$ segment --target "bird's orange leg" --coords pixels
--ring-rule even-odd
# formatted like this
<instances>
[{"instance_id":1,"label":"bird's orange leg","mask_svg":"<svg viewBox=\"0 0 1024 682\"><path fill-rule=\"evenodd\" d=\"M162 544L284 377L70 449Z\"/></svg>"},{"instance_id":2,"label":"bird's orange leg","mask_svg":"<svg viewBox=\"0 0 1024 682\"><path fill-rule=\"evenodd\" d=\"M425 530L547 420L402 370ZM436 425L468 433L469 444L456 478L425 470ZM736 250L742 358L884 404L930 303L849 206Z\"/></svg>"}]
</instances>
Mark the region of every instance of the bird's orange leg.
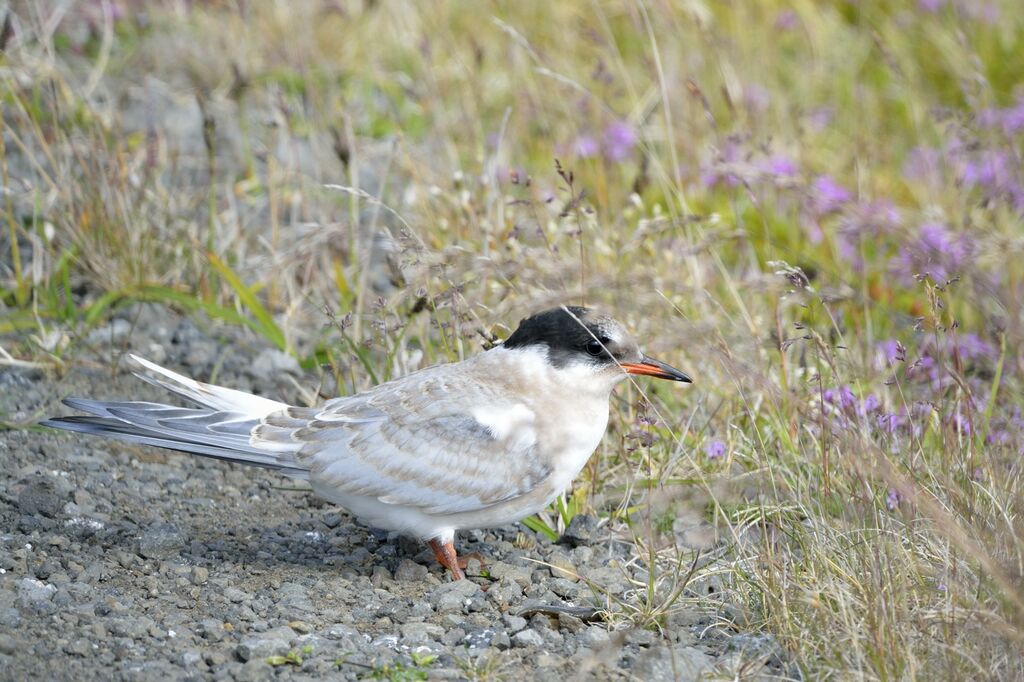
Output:
<instances>
[{"instance_id":1,"label":"bird's orange leg","mask_svg":"<svg viewBox=\"0 0 1024 682\"><path fill-rule=\"evenodd\" d=\"M428 544L432 549L439 564L451 571L453 580L458 580L465 579L465 575L463 571L464 564L458 557L452 540L442 542L435 538L430 540Z\"/></svg>"}]
</instances>

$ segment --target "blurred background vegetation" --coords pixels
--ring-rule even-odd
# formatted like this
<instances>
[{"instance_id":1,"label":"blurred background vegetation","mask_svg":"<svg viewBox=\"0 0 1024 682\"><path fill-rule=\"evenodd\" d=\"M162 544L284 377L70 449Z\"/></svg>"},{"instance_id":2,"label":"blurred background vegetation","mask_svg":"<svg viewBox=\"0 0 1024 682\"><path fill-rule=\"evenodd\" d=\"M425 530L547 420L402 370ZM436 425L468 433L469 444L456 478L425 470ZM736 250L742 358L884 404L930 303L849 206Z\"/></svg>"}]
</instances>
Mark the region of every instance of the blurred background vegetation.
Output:
<instances>
[{"instance_id":1,"label":"blurred background vegetation","mask_svg":"<svg viewBox=\"0 0 1024 682\"><path fill-rule=\"evenodd\" d=\"M699 545L678 528L691 515L713 528L708 571L724 581L735 627L772 633L810 676L1024 678L1024 561L1021 362L1024 230L1024 14L1013 0L542 2L122 2L0 3L0 183L0 362L65 370L88 345L88 332L141 301L251 331L349 392L434 362L458 359L507 334L520 317L546 306L583 300L627 321L651 352L695 376L691 392L643 386L620 391L611 433L570 496L530 526L554 534L579 510L596 511L622 524L651 577L631 602L609 605L625 620L659 628L679 600L708 605L678 586L680 559Z\"/></svg>"}]
</instances>

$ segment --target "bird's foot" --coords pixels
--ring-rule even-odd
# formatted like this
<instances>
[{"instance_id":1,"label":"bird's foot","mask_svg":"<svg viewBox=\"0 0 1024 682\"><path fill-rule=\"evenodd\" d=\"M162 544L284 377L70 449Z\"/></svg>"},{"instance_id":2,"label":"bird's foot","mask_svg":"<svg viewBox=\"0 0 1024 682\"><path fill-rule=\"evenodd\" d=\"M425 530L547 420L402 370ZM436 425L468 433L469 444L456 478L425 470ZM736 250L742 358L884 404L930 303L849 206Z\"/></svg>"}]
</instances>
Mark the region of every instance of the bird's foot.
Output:
<instances>
[{"instance_id":1,"label":"bird's foot","mask_svg":"<svg viewBox=\"0 0 1024 682\"><path fill-rule=\"evenodd\" d=\"M465 560L459 558L456 551L452 540L442 541L436 538L430 540L428 544L433 551L436 559L441 565L451 571L453 580L461 580L465 578L465 574L463 570L466 567Z\"/></svg>"},{"instance_id":2,"label":"bird's foot","mask_svg":"<svg viewBox=\"0 0 1024 682\"><path fill-rule=\"evenodd\" d=\"M438 539L431 539L428 544L433 551L437 562L452 572L453 580L460 580L466 577L464 571L467 567L470 560L476 560L484 567L487 563L483 555L475 551L459 557L451 540L445 542Z\"/></svg>"}]
</instances>

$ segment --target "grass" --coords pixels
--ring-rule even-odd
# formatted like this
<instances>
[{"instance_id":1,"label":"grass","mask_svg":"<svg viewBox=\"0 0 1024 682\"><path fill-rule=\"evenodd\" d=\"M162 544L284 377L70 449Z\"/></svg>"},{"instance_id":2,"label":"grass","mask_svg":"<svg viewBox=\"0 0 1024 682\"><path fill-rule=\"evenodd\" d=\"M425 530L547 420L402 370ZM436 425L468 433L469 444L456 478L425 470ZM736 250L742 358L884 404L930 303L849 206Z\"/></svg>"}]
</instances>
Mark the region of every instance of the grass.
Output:
<instances>
[{"instance_id":1,"label":"grass","mask_svg":"<svg viewBox=\"0 0 1024 682\"><path fill-rule=\"evenodd\" d=\"M672 525L688 513L713 525L713 560L696 571L716 574L745 615L741 628L773 634L807 677L1024 679L1024 562L1021 388L1024 17L1008 2L500 3L441 2L434 7L308 1L194 6L155 2L51 7L15 3L0 59L2 215L0 281L0 363L65 366L86 332L132 301L149 301L251 330L313 367L327 367L346 392L424 365L463 357L504 336L525 313L556 303L581 301L613 311L636 331L649 351L694 375L693 389L637 384L618 391L609 434L567 498L530 524L538 532L557 533L579 511L596 511L629 530L644 579L624 620L661 628L676 605L709 604L684 590L693 553Z\"/></svg>"}]
</instances>

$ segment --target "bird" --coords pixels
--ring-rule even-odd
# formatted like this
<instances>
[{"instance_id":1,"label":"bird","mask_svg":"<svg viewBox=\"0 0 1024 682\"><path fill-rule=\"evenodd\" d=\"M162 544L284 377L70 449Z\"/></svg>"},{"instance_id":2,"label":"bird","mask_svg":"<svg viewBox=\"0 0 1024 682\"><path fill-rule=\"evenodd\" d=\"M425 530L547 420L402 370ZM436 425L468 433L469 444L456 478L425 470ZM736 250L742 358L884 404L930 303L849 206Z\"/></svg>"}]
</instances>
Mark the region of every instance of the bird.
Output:
<instances>
[{"instance_id":1,"label":"bird","mask_svg":"<svg viewBox=\"0 0 1024 682\"><path fill-rule=\"evenodd\" d=\"M297 406L194 380L134 355L130 357L144 369L135 375L195 405L189 408L143 401L104 401L67 397L64 404L86 415L53 417L40 422L43 426L106 437L269 469L291 478L307 481L316 495L347 510L364 523L420 539L429 545L438 561L456 581L465 578L466 561L454 548L456 531L504 526L544 509L567 488L597 448L607 428L612 388L632 374L691 384L691 378L668 364L646 356L621 323L590 308L564 305L526 317L504 342L464 360L425 368L352 395L337 397L315 407Z\"/></svg>"}]
</instances>

